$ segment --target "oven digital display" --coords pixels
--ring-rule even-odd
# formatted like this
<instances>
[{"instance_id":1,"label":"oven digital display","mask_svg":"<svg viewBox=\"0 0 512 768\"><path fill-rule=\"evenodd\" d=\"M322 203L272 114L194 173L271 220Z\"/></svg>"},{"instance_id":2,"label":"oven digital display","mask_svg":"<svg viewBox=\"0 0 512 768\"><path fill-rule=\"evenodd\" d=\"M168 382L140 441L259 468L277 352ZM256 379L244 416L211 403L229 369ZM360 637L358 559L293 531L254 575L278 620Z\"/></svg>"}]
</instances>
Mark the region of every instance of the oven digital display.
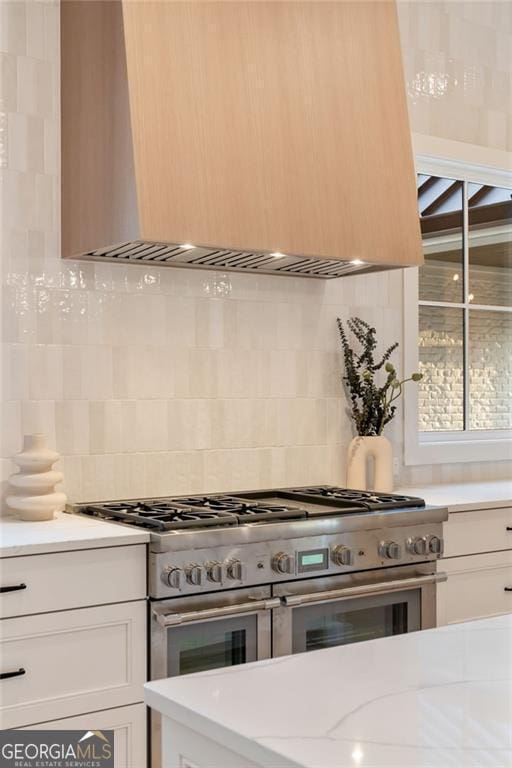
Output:
<instances>
[{"instance_id":1,"label":"oven digital display","mask_svg":"<svg viewBox=\"0 0 512 768\"><path fill-rule=\"evenodd\" d=\"M315 550L303 551L298 553L298 571L300 572L322 570L327 569L328 565L328 549L317 549Z\"/></svg>"},{"instance_id":2,"label":"oven digital display","mask_svg":"<svg viewBox=\"0 0 512 768\"><path fill-rule=\"evenodd\" d=\"M324 553L316 553L314 554L301 554L301 563L303 566L316 565L320 565L324 563Z\"/></svg>"}]
</instances>

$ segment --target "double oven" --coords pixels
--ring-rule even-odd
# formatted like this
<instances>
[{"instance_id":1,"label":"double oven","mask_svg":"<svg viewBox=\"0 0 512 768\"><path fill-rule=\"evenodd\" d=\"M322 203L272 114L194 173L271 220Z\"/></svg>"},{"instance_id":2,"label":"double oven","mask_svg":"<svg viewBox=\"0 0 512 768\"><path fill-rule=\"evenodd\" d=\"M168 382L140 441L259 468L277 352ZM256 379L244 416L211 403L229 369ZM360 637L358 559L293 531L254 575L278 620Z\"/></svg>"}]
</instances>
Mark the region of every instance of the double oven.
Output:
<instances>
[{"instance_id":1,"label":"double oven","mask_svg":"<svg viewBox=\"0 0 512 768\"><path fill-rule=\"evenodd\" d=\"M268 658L315 650L414 631L436 625L436 583L446 577L436 571L435 563L419 564L288 582L158 601L151 605L151 678L156 679L227 667Z\"/></svg>"}]
</instances>

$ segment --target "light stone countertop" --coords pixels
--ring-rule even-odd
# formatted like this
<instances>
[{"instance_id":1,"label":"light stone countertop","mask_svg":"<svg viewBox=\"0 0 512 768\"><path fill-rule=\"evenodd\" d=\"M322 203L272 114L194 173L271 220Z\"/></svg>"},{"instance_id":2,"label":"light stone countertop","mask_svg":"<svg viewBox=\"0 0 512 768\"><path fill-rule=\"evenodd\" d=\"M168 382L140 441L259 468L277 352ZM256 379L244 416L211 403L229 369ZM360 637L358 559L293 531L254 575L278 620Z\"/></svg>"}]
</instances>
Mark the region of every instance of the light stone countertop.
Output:
<instances>
[{"instance_id":1,"label":"light stone countertop","mask_svg":"<svg viewBox=\"0 0 512 768\"><path fill-rule=\"evenodd\" d=\"M497 617L286 657L145 684L146 703L167 716L265 768L432 768L503 768L512 764L512 615Z\"/></svg>"},{"instance_id":2,"label":"light stone countertop","mask_svg":"<svg viewBox=\"0 0 512 768\"><path fill-rule=\"evenodd\" d=\"M459 483L450 483L433 485L402 487L396 489L395 493L405 493L423 498L428 504L448 507L449 513L483 509L488 509L512 506L512 478L511 480Z\"/></svg>"},{"instance_id":3,"label":"light stone countertop","mask_svg":"<svg viewBox=\"0 0 512 768\"><path fill-rule=\"evenodd\" d=\"M0 557L8 557L66 551L67 550L97 548L149 542L149 533L130 527L67 513L58 513L54 520L39 522L25 522L14 516L0 517Z\"/></svg>"}]
</instances>

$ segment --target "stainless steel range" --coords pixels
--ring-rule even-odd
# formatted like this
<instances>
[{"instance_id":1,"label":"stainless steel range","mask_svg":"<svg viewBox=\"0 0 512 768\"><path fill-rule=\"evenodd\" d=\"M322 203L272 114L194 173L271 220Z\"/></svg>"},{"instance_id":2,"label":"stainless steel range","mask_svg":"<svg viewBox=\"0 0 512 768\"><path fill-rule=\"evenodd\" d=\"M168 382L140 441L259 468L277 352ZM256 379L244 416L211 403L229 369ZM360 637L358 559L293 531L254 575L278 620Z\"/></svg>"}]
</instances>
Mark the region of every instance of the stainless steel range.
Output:
<instances>
[{"instance_id":1,"label":"stainless steel range","mask_svg":"<svg viewBox=\"0 0 512 768\"><path fill-rule=\"evenodd\" d=\"M436 625L436 584L447 577L437 571L437 561L443 552L442 523L448 516L447 509L426 506L421 499L400 495L375 493L325 486L169 498L160 498L75 505L71 511L150 530L149 563L150 631L150 679L183 674L432 627ZM156 718L152 729L159 729Z\"/></svg>"}]
</instances>

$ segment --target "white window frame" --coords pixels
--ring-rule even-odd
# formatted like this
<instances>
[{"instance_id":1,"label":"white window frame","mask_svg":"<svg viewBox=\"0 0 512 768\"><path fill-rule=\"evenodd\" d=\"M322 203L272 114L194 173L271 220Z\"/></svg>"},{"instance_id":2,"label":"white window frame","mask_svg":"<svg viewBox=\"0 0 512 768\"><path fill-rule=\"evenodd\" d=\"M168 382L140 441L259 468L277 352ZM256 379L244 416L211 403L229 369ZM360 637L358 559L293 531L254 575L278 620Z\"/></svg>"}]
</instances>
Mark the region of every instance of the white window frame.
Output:
<instances>
[{"instance_id":1,"label":"white window frame","mask_svg":"<svg viewBox=\"0 0 512 768\"><path fill-rule=\"evenodd\" d=\"M443 432L421 432L418 427L418 389L415 385L404 388L404 462L406 466L429 464L500 461L512 460L512 430L486 430ZM512 187L512 172L491 167L425 155L416 155L416 172L503 187ZM404 372L408 375L419 368L419 314L418 310L422 303L419 299L419 268L404 269L403 291L404 321L403 333L404 343ZM464 276L468 280L468 244L464 241ZM454 304L439 302L439 306L452 306L467 312L467 305L463 302ZM472 308L502 311L498 307L490 307L470 304ZM467 216L467 199L464 199L464 209ZM437 303L428 301L424 304L432 305ZM465 335L469 331L465 323ZM465 290L464 301L467 295Z\"/></svg>"}]
</instances>

